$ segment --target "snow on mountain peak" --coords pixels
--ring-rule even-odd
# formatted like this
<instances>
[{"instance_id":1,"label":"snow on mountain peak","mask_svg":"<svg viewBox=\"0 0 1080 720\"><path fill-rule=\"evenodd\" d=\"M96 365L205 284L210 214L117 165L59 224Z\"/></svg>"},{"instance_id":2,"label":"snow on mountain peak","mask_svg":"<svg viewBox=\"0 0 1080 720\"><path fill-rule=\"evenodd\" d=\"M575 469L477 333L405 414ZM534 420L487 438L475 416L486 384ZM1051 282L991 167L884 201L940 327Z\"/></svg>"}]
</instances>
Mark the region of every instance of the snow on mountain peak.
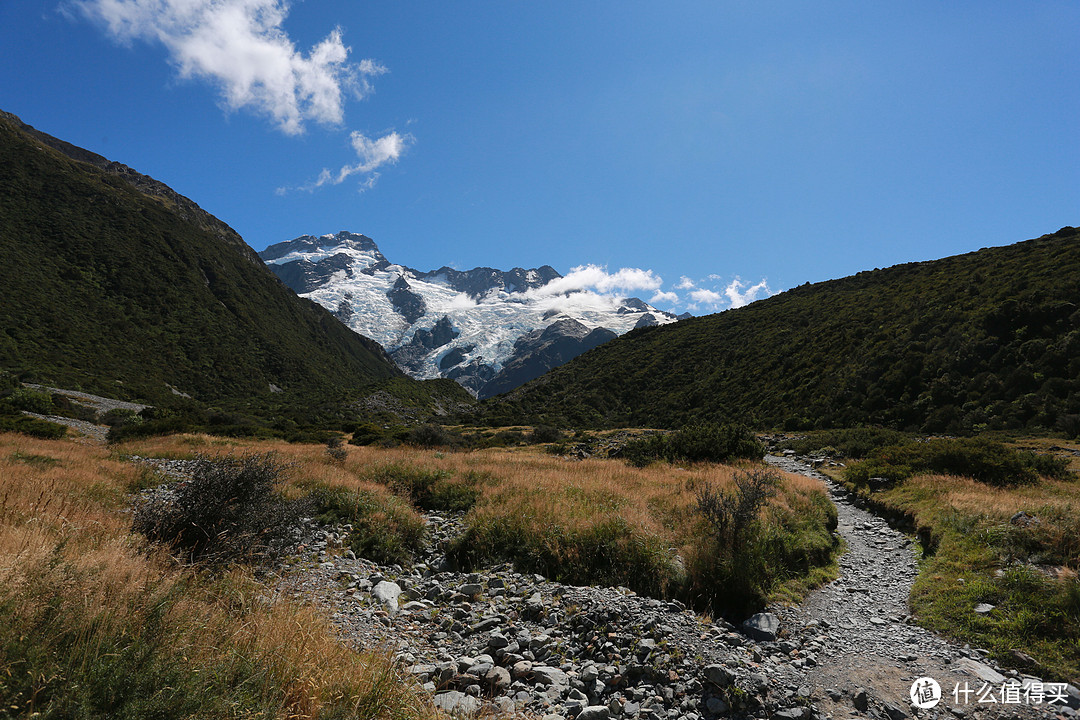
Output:
<instances>
[{"instance_id":1,"label":"snow on mountain peak","mask_svg":"<svg viewBox=\"0 0 1080 720\"><path fill-rule=\"evenodd\" d=\"M258 254L278 276L296 292L323 305L353 330L381 343L407 373L419 379L451 377L480 397L506 391L569 359L596 344L637 327L674 322L677 318L636 298L619 296L618 291L628 288L647 289L655 278L649 271L622 270L613 275L597 274L597 266L580 266L564 277L549 266L505 271L484 267L462 272L445 266L427 273L389 262L370 237L344 231L319 237L308 235L270 246ZM568 334L559 330L576 326L590 332L602 328L612 332L584 336L580 330Z\"/></svg>"}]
</instances>

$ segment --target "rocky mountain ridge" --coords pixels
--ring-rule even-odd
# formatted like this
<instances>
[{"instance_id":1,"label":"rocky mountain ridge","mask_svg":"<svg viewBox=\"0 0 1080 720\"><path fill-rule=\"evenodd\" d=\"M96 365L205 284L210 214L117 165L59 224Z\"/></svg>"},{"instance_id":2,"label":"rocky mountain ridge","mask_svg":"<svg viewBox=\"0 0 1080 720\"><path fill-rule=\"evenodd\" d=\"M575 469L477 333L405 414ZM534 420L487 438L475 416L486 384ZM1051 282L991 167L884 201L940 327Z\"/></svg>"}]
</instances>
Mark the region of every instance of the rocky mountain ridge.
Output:
<instances>
[{"instance_id":1,"label":"rocky mountain ridge","mask_svg":"<svg viewBox=\"0 0 1080 720\"><path fill-rule=\"evenodd\" d=\"M504 271L485 266L463 271L444 266L432 271L421 271L390 262L369 236L344 231L319 237L308 235L267 247L259 256L293 291L322 305L352 329L381 343L405 372L418 379L452 378L482 399L508 391L615 337L636 328L675 322L677 318L636 298L615 298L581 289L557 290L550 283L564 277L548 265Z\"/></svg>"}]
</instances>

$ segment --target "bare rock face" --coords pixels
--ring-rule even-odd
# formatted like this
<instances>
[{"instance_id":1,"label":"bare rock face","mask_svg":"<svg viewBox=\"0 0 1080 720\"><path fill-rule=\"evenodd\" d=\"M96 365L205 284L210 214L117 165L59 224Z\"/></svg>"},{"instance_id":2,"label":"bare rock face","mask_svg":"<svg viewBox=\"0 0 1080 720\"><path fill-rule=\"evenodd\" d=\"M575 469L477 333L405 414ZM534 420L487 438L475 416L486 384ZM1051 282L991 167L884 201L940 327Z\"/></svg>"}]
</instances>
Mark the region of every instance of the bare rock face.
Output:
<instances>
[{"instance_id":1,"label":"bare rock face","mask_svg":"<svg viewBox=\"0 0 1080 720\"><path fill-rule=\"evenodd\" d=\"M573 319L564 319L553 323L543 330L537 330L522 336L515 345L514 352L505 364L501 372L480 388L478 398L484 399L513 389L616 337L616 333L604 328L590 329Z\"/></svg>"},{"instance_id":2,"label":"bare rock face","mask_svg":"<svg viewBox=\"0 0 1080 720\"><path fill-rule=\"evenodd\" d=\"M410 285L403 276L399 276L392 288L387 292L387 296L391 301L395 310L404 317L407 322L414 323L426 313L426 304L421 296L413 292Z\"/></svg>"},{"instance_id":3,"label":"bare rock face","mask_svg":"<svg viewBox=\"0 0 1080 720\"><path fill-rule=\"evenodd\" d=\"M430 330L418 328L415 332L411 341L391 353L391 357L406 371L418 369L431 351L445 346L457 337L459 333L454 327L449 317L444 315Z\"/></svg>"}]
</instances>

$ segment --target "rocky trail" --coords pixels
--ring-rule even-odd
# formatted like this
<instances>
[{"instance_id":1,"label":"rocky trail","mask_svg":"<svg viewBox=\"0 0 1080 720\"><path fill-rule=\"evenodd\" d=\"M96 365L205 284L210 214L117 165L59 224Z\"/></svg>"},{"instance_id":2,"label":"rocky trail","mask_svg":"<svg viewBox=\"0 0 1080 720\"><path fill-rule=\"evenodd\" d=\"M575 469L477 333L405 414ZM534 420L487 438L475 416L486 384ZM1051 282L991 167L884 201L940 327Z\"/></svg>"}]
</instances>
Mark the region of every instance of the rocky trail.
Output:
<instances>
[{"instance_id":1,"label":"rocky trail","mask_svg":"<svg viewBox=\"0 0 1080 720\"><path fill-rule=\"evenodd\" d=\"M1005 682L1038 691L1040 679L995 667L982 650L956 645L913 623L908 608L908 595L917 574L915 542L869 511L856 506L846 490L805 462L790 456L769 456L765 459L776 468L822 480L838 509L838 530L848 547L840 562L840 578L813 592L800 606L774 609L785 625L795 628L815 623L827 628L816 664L805 671L806 682L820 694L821 708L837 717L865 703L855 698L860 688L878 699L887 714L896 719L909 710L911 683L924 676L936 679L942 690L941 706L957 717L1005 716L1043 712L1073 717L1078 698L1074 692L1072 707L1062 708L1060 703L1040 705L1001 702ZM991 703L984 689L991 688L998 703Z\"/></svg>"},{"instance_id":2,"label":"rocky trail","mask_svg":"<svg viewBox=\"0 0 1080 720\"><path fill-rule=\"evenodd\" d=\"M815 591L801 606L772 608L738 627L700 617L679 603L640 596L627 589L564 585L502 565L467 574L451 570L444 549L463 529L461 517L428 515L430 545L413 567L383 566L357 557L346 547L350 526L322 527L308 519L297 532L298 545L290 560L266 580L271 593L324 608L342 640L358 648L387 647L446 712L467 717L531 717L547 719L709 720L732 717L814 720L855 717L896 720L914 716L928 720L1018 718L1076 720L1080 697L1077 688L1035 685L1038 679L1000 673L980 651L956 646L911 623L906 599L916 572L913 542L875 516L855 506L836 485L793 457L768 457L770 463L786 471L813 475L827 484L839 510L839 528L848 545L839 579ZM943 691L939 705L926 709L914 708L909 692L916 678L934 677ZM182 461L153 461L165 473L183 476ZM1024 703L1020 694L1023 687L1042 692L1040 704ZM953 698L953 686L971 688L969 697ZM993 704L977 693L986 686L998 700Z\"/></svg>"}]
</instances>

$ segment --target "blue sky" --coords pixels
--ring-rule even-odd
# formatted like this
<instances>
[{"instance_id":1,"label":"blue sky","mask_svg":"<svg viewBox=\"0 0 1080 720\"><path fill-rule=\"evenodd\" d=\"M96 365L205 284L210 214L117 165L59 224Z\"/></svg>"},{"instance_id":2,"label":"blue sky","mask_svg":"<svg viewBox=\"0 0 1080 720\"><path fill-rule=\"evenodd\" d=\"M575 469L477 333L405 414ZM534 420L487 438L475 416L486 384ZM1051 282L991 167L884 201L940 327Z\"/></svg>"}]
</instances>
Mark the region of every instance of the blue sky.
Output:
<instances>
[{"instance_id":1,"label":"blue sky","mask_svg":"<svg viewBox=\"0 0 1080 720\"><path fill-rule=\"evenodd\" d=\"M601 2L374 2L322 0L0 0L0 107L42 130L153 175L235 227L256 250L294 236L349 230L372 236L391 260L422 269L552 265L563 274L585 264L607 269L580 273L604 288L653 300L660 308L703 314L787 288L908 261L925 260L1010 243L1080 223L1080 68L1074 47L1080 34L1080 2L913 1Z\"/></svg>"}]
</instances>

